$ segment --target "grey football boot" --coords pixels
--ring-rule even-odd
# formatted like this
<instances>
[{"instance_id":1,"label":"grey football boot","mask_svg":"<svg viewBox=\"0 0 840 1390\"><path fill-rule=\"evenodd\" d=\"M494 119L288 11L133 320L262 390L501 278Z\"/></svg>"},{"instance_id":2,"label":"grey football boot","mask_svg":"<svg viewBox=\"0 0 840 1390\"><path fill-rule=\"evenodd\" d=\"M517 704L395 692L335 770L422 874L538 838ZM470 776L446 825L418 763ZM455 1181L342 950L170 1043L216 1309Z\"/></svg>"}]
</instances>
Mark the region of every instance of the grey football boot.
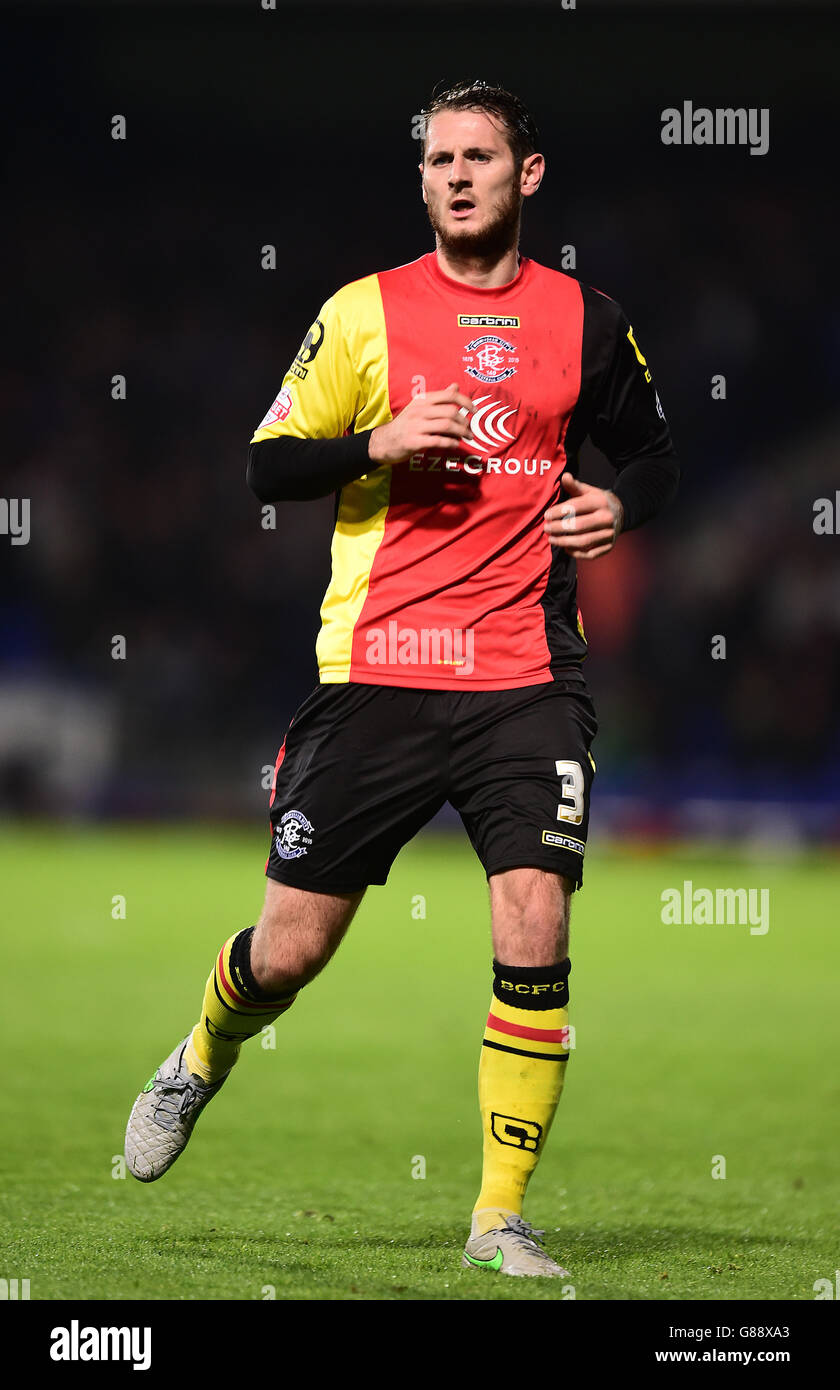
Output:
<instances>
[{"instance_id":1,"label":"grey football boot","mask_svg":"<svg viewBox=\"0 0 840 1390\"><path fill-rule=\"evenodd\" d=\"M473 1218L473 1232L467 1242L462 1260L463 1267L491 1270L514 1276L540 1276L570 1278L569 1272L555 1262L541 1246L541 1241L545 1234L544 1230L536 1230L518 1214L500 1213L503 1224L482 1234L474 1234L477 1221Z\"/></svg>"},{"instance_id":2,"label":"grey football boot","mask_svg":"<svg viewBox=\"0 0 840 1390\"><path fill-rule=\"evenodd\" d=\"M191 1037L191 1032L160 1066L135 1101L127 1125L125 1141L125 1155L128 1168L134 1177L143 1182L153 1182L169 1169L185 1148L196 1122L204 1107L223 1085L227 1075L216 1083L208 1084L187 1069L184 1050Z\"/></svg>"}]
</instances>

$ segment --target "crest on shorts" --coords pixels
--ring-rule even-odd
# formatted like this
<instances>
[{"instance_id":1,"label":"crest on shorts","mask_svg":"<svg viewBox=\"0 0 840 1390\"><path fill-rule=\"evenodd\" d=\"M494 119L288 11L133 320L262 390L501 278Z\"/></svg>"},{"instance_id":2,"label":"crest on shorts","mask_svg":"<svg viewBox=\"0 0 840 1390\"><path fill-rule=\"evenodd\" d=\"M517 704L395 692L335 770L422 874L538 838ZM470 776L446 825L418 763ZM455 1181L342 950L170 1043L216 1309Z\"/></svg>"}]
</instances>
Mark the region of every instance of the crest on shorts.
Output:
<instances>
[{"instance_id":1,"label":"crest on shorts","mask_svg":"<svg viewBox=\"0 0 840 1390\"><path fill-rule=\"evenodd\" d=\"M312 843L313 826L299 810L291 810L283 814L275 830L274 841L278 855L285 860L296 859L307 853L309 847Z\"/></svg>"}]
</instances>

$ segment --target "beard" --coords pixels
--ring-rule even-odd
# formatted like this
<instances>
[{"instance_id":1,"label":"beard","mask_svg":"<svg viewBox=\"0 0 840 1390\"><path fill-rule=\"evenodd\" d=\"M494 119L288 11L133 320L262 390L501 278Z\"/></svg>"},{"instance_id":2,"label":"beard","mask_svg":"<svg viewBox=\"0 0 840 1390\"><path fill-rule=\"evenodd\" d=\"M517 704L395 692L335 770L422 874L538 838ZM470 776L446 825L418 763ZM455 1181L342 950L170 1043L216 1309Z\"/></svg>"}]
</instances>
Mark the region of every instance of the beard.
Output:
<instances>
[{"instance_id":1,"label":"beard","mask_svg":"<svg viewBox=\"0 0 840 1390\"><path fill-rule=\"evenodd\" d=\"M446 225L431 204L427 205L429 220L442 250L452 259L476 259L494 262L518 244L521 209L523 200L516 176L493 210L489 220L481 229L474 231L466 227L454 229Z\"/></svg>"}]
</instances>

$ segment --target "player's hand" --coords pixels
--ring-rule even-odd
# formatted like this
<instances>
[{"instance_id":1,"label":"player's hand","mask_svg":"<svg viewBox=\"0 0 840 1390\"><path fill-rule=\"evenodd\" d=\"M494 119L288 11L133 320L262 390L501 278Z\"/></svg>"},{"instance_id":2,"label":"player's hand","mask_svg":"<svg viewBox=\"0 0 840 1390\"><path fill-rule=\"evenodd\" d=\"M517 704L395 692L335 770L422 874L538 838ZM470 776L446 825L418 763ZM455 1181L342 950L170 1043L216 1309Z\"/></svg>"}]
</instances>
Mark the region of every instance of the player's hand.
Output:
<instances>
[{"instance_id":1,"label":"player's hand","mask_svg":"<svg viewBox=\"0 0 840 1390\"><path fill-rule=\"evenodd\" d=\"M622 528L624 515L622 503L614 493L581 482L568 473L563 473L561 481L567 495L566 499L548 509L544 515L544 530L551 545L563 550L574 559L593 559L608 553L613 547Z\"/></svg>"},{"instance_id":2,"label":"player's hand","mask_svg":"<svg viewBox=\"0 0 840 1390\"><path fill-rule=\"evenodd\" d=\"M375 428L370 435L368 449L370 458L379 464L392 465L400 463L423 451L434 450L455 453L461 442L472 447L474 442L469 435L469 419L473 409L473 401L459 391L455 382L445 389L418 394L390 423Z\"/></svg>"}]
</instances>

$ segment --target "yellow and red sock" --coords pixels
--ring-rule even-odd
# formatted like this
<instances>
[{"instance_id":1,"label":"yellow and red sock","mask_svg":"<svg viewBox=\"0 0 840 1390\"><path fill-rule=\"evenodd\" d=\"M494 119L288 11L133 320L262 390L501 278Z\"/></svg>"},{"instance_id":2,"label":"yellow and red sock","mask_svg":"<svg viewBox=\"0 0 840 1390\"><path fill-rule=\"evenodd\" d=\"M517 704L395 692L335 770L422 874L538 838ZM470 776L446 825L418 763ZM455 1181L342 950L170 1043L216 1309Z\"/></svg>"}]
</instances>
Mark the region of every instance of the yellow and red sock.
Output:
<instances>
[{"instance_id":1,"label":"yellow and red sock","mask_svg":"<svg viewBox=\"0 0 840 1390\"><path fill-rule=\"evenodd\" d=\"M478 1235L499 1225L498 1214L521 1213L526 1187L542 1152L563 1087L569 1052L568 1010L570 961L544 967L507 967L494 960L493 996L484 1036L479 1069L479 1099L483 1129L483 1165L481 1189L474 1209L473 1232Z\"/></svg>"},{"instance_id":2,"label":"yellow and red sock","mask_svg":"<svg viewBox=\"0 0 840 1390\"><path fill-rule=\"evenodd\" d=\"M221 949L206 985L200 1021L194 1026L184 1057L189 1070L208 1083L219 1081L236 1062L242 1043L260 1032L291 1006L297 996L295 992L276 998L268 998L257 984L250 967L250 942L255 928L251 927L230 938Z\"/></svg>"}]
</instances>

